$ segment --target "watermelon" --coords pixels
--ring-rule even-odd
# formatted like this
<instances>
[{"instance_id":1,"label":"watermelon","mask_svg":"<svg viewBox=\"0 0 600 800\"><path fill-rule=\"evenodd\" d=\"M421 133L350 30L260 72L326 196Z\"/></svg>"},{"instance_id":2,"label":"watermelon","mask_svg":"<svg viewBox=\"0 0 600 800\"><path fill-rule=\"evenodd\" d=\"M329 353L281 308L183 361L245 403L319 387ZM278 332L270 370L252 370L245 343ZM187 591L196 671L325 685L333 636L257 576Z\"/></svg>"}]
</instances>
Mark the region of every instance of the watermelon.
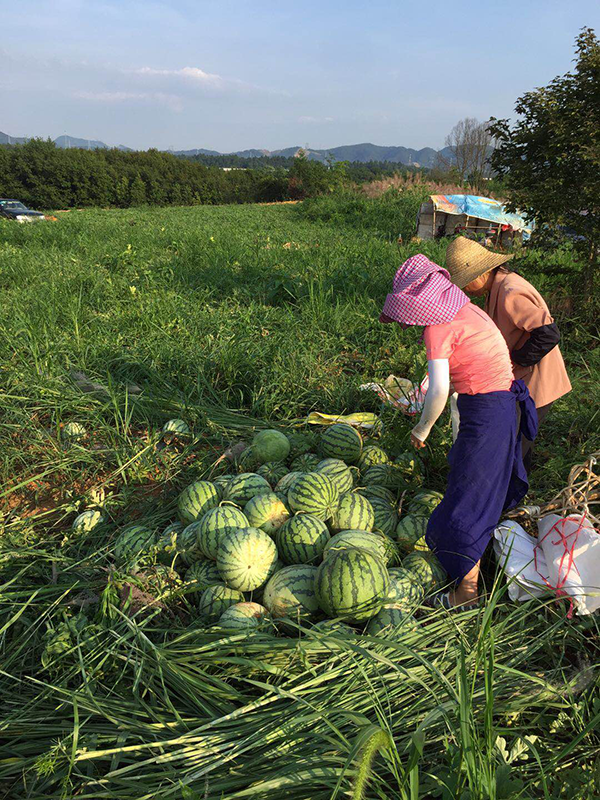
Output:
<instances>
[{"instance_id":1,"label":"watermelon","mask_svg":"<svg viewBox=\"0 0 600 800\"><path fill-rule=\"evenodd\" d=\"M287 493L278 491L273 491L276 496L283 504L289 513L291 516L293 513L288 501Z\"/></svg>"},{"instance_id":2,"label":"watermelon","mask_svg":"<svg viewBox=\"0 0 600 800\"><path fill-rule=\"evenodd\" d=\"M291 487L297 478L299 478L303 473L296 471L291 471L279 480L275 487L275 491L278 493L284 493L287 495Z\"/></svg>"},{"instance_id":3,"label":"watermelon","mask_svg":"<svg viewBox=\"0 0 600 800\"><path fill-rule=\"evenodd\" d=\"M350 425L343 423L336 423L325 429L321 436L321 451L325 457L330 458L340 459L348 464L354 464L359 460L362 450L362 438L359 432Z\"/></svg>"},{"instance_id":4,"label":"watermelon","mask_svg":"<svg viewBox=\"0 0 600 800\"><path fill-rule=\"evenodd\" d=\"M294 481L288 492L288 502L294 512L307 513L324 520L330 519L337 508L339 501L339 493L333 483L327 476L315 472L302 474Z\"/></svg>"},{"instance_id":5,"label":"watermelon","mask_svg":"<svg viewBox=\"0 0 600 800\"><path fill-rule=\"evenodd\" d=\"M400 633L404 634L415 631L418 627L416 619L401 606L394 604L386 604L381 609L369 622L366 628L366 633L371 636L383 636L387 638L394 638Z\"/></svg>"},{"instance_id":6,"label":"watermelon","mask_svg":"<svg viewBox=\"0 0 600 800\"><path fill-rule=\"evenodd\" d=\"M228 484L225 491L224 498L229 501L240 505L244 505L254 496L267 492L271 492L271 486L265 478L255 473L241 473L233 478Z\"/></svg>"},{"instance_id":7,"label":"watermelon","mask_svg":"<svg viewBox=\"0 0 600 800\"><path fill-rule=\"evenodd\" d=\"M405 556L402 561L402 568L408 572L428 591L437 585L439 577L445 578L445 573L436 557L432 554L427 554L423 552L412 552Z\"/></svg>"},{"instance_id":8,"label":"watermelon","mask_svg":"<svg viewBox=\"0 0 600 800\"><path fill-rule=\"evenodd\" d=\"M275 573L269 580L264 590L262 601L274 618L289 617L297 620L313 616L318 610L318 605L314 589L314 585L317 568L306 564L287 566Z\"/></svg>"},{"instance_id":9,"label":"watermelon","mask_svg":"<svg viewBox=\"0 0 600 800\"><path fill-rule=\"evenodd\" d=\"M267 533L257 528L250 527L232 531L223 537L219 543L217 555L217 567L224 581L229 587L247 592L257 588L267 581L272 565L277 561L277 549L271 537Z\"/></svg>"},{"instance_id":10,"label":"watermelon","mask_svg":"<svg viewBox=\"0 0 600 800\"><path fill-rule=\"evenodd\" d=\"M361 487L356 491L371 501L374 498L380 499L385 501L395 508L396 508L397 499L397 495L389 489L383 486L375 485L369 485L371 486Z\"/></svg>"},{"instance_id":11,"label":"watermelon","mask_svg":"<svg viewBox=\"0 0 600 800\"><path fill-rule=\"evenodd\" d=\"M441 501L443 498L443 494L433 491L423 491L414 496L408 507L408 510L410 514L429 517L433 511Z\"/></svg>"},{"instance_id":12,"label":"watermelon","mask_svg":"<svg viewBox=\"0 0 600 800\"><path fill-rule=\"evenodd\" d=\"M423 600L425 591L423 586L418 577L412 572L402 566L389 569L390 581L390 586L388 596L388 602L399 605L405 608L411 609L420 604Z\"/></svg>"},{"instance_id":13,"label":"watermelon","mask_svg":"<svg viewBox=\"0 0 600 800\"><path fill-rule=\"evenodd\" d=\"M249 593L251 600L261 603L263 602L263 594L269 579L277 572L284 568L285 564L278 558L270 567L266 582L256 589Z\"/></svg>"},{"instance_id":14,"label":"watermelon","mask_svg":"<svg viewBox=\"0 0 600 800\"><path fill-rule=\"evenodd\" d=\"M255 435L252 444L252 448L259 463L283 461L289 456L290 450L290 443L286 435L277 430L267 429L259 432Z\"/></svg>"},{"instance_id":15,"label":"watermelon","mask_svg":"<svg viewBox=\"0 0 600 800\"><path fill-rule=\"evenodd\" d=\"M271 487L275 487L280 480L288 473L287 467L281 462L267 462L259 467L257 470L257 474L266 479L269 483Z\"/></svg>"},{"instance_id":16,"label":"watermelon","mask_svg":"<svg viewBox=\"0 0 600 800\"><path fill-rule=\"evenodd\" d=\"M393 536L398 522L398 517L393 506L386 501L375 497L371 497L370 501L374 514L374 519L373 530L379 531L387 536Z\"/></svg>"},{"instance_id":17,"label":"watermelon","mask_svg":"<svg viewBox=\"0 0 600 800\"><path fill-rule=\"evenodd\" d=\"M191 430L185 421L180 419L171 419L165 423L162 429L162 433L166 435L170 435L174 437L178 437L185 438L191 436Z\"/></svg>"},{"instance_id":18,"label":"watermelon","mask_svg":"<svg viewBox=\"0 0 600 800\"><path fill-rule=\"evenodd\" d=\"M339 504L332 518L331 523L332 530L336 531L349 530L347 529L370 531L373 529L374 521L374 511L372 506L368 499L355 492L349 492L341 497Z\"/></svg>"},{"instance_id":19,"label":"watermelon","mask_svg":"<svg viewBox=\"0 0 600 800\"><path fill-rule=\"evenodd\" d=\"M327 558L332 554L344 549L353 548L363 549L380 557L386 564L388 550L385 537L380 534L359 530L354 530L350 529L339 532L332 536L325 545L323 553L323 559Z\"/></svg>"},{"instance_id":20,"label":"watermelon","mask_svg":"<svg viewBox=\"0 0 600 800\"><path fill-rule=\"evenodd\" d=\"M199 522L197 535L199 552L206 558L214 560L217 558L218 547L221 539L232 531L249 527L248 520L241 510L232 505L225 504L207 512Z\"/></svg>"},{"instance_id":21,"label":"watermelon","mask_svg":"<svg viewBox=\"0 0 600 800\"><path fill-rule=\"evenodd\" d=\"M240 455L237 460L238 473L246 473L253 472L260 466L260 462L257 457L252 447L247 447Z\"/></svg>"},{"instance_id":22,"label":"watermelon","mask_svg":"<svg viewBox=\"0 0 600 800\"><path fill-rule=\"evenodd\" d=\"M220 500L222 500L225 494L226 488L229 483L235 476L231 474L224 474L216 477L212 480L212 482L218 493Z\"/></svg>"},{"instance_id":23,"label":"watermelon","mask_svg":"<svg viewBox=\"0 0 600 800\"><path fill-rule=\"evenodd\" d=\"M241 602L246 601L241 591L228 587L223 584L216 584L207 587L202 593L198 605L198 611L203 620L207 624L212 624L218 621L227 608Z\"/></svg>"},{"instance_id":24,"label":"watermelon","mask_svg":"<svg viewBox=\"0 0 600 800\"><path fill-rule=\"evenodd\" d=\"M242 630L252 630L258 628L264 620L267 614L267 609L255 602L240 602L227 608L221 616L218 622L218 626L223 629L235 631Z\"/></svg>"},{"instance_id":25,"label":"watermelon","mask_svg":"<svg viewBox=\"0 0 600 800\"><path fill-rule=\"evenodd\" d=\"M185 573L186 594L192 597L198 596L209 586L222 583L222 579L215 562L207 559L200 559L192 564Z\"/></svg>"},{"instance_id":26,"label":"watermelon","mask_svg":"<svg viewBox=\"0 0 600 800\"><path fill-rule=\"evenodd\" d=\"M361 472L365 472L369 467L378 464L385 464L390 462L390 459L383 449L374 445L370 445L363 448L362 453L358 461L358 466Z\"/></svg>"},{"instance_id":27,"label":"watermelon","mask_svg":"<svg viewBox=\"0 0 600 800\"><path fill-rule=\"evenodd\" d=\"M286 434L287 439L290 444L290 450L288 458L293 460L298 456L309 452L314 449L313 445L318 441L318 437L314 432L310 431L305 433L299 432L294 432Z\"/></svg>"},{"instance_id":28,"label":"watermelon","mask_svg":"<svg viewBox=\"0 0 600 800\"><path fill-rule=\"evenodd\" d=\"M381 486L393 490L397 490L406 488L406 483L404 475L400 469L395 464L375 464L367 469L362 477L362 481L365 486Z\"/></svg>"},{"instance_id":29,"label":"watermelon","mask_svg":"<svg viewBox=\"0 0 600 800\"><path fill-rule=\"evenodd\" d=\"M295 458L291 464L291 470L293 471L305 473L306 472L318 471L317 467L321 460L318 455L311 453L305 453Z\"/></svg>"},{"instance_id":30,"label":"watermelon","mask_svg":"<svg viewBox=\"0 0 600 800\"><path fill-rule=\"evenodd\" d=\"M338 459L328 458L319 462L315 468L315 472L323 474L330 478L340 495L345 494L353 489L353 476L351 471L344 462Z\"/></svg>"},{"instance_id":31,"label":"watermelon","mask_svg":"<svg viewBox=\"0 0 600 800\"><path fill-rule=\"evenodd\" d=\"M340 638L356 637L357 633L353 628L340 620L332 619L326 619L315 623L312 627L312 631L317 631L323 634L331 635Z\"/></svg>"},{"instance_id":32,"label":"watermelon","mask_svg":"<svg viewBox=\"0 0 600 800\"><path fill-rule=\"evenodd\" d=\"M317 570L314 587L319 606L329 617L339 617L349 621L360 621L376 615L386 600L389 589L389 576L383 560L373 553L362 549L351 548L338 551L325 558Z\"/></svg>"},{"instance_id":33,"label":"watermelon","mask_svg":"<svg viewBox=\"0 0 600 800\"><path fill-rule=\"evenodd\" d=\"M397 457L394 461L394 463L405 475L409 480L421 476L423 469L422 462L416 454L412 452L404 452Z\"/></svg>"},{"instance_id":34,"label":"watermelon","mask_svg":"<svg viewBox=\"0 0 600 800\"><path fill-rule=\"evenodd\" d=\"M384 541L385 551L385 562L388 567L395 567L400 564L401 556L401 551L398 545L391 537L384 534L377 534L381 535ZM375 535L374 531L373 535Z\"/></svg>"},{"instance_id":35,"label":"watermelon","mask_svg":"<svg viewBox=\"0 0 600 800\"><path fill-rule=\"evenodd\" d=\"M323 521L316 517L308 514L298 514L285 522L278 531L276 535L277 550L281 559L287 564L295 564L312 563L319 560L329 539L329 530Z\"/></svg>"},{"instance_id":36,"label":"watermelon","mask_svg":"<svg viewBox=\"0 0 600 800\"><path fill-rule=\"evenodd\" d=\"M169 523L158 537L156 543L157 557L160 562L166 565L173 566L177 560L180 554L179 549L179 539L185 527L182 522L177 521Z\"/></svg>"},{"instance_id":37,"label":"watermelon","mask_svg":"<svg viewBox=\"0 0 600 800\"><path fill-rule=\"evenodd\" d=\"M396 528L395 535L396 540L401 549L407 552L413 550L416 542L424 536L427 526L427 518L408 514L401 518Z\"/></svg>"},{"instance_id":38,"label":"watermelon","mask_svg":"<svg viewBox=\"0 0 600 800\"><path fill-rule=\"evenodd\" d=\"M95 509L88 509L77 516L72 524L72 531L76 533L88 533L90 532L105 521L105 519L100 510Z\"/></svg>"},{"instance_id":39,"label":"watermelon","mask_svg":"<svg viewBox=\"0 0 600 800\"><path fill-rule=\"evenodd\" d=\"M194 522L203 516L205 512L217 506L220 500L219 493L214 485L207 481L197 481L185 488L178 498L178 512L180 520L187 524Z\"/></svg>"},{"instance_id":40,"label":"watermelon","mask_svg":"<svg viewBox=\"0 0 600 800\"><path fill-rule=\"evenodd\" d=\"M201 521L197 521L185 527L183 531L177 535L177 548L178 552L185 564L190 565L202 558L204 554L199 544L199 534L201 527Z\"/></svg>"},{"instance_id":41,"label":"watermelon","mask_svg":"<svg viewBox=\"0 0 600 800\"><path fill-rule=\"evenodd\" d=\"M86 430L84 426L79 423L75 422L68 422L62 429L62 437L67 440L74 441L84 438L86 435Z\"/></svg>"},{"instance_id":42,"label":"watermelon","mask_svg":"<svg viewBox=\"0 0 600 800\"><path fill-rule=\"evenodd\" d=\"M249 500L244 507L244 513L247 519L250 527L258 528L273 536L285 521L290 517L290 513L285 505L275 493L270 492L254 496Z\"/></svg>"},{"instance_id":43,"label":"watermelon","mask_svg":"<svg viewBox=\"0 0 600 800\"><path fill-rule=\"evenodd\" d=\"M119 563L130 566L136 566L149 558L152 549L156 543L156 537L155 533L144 525L133 525L124 529L117 537L114 544L114 552L115 560Z\"/></svg>"}]
</instances>

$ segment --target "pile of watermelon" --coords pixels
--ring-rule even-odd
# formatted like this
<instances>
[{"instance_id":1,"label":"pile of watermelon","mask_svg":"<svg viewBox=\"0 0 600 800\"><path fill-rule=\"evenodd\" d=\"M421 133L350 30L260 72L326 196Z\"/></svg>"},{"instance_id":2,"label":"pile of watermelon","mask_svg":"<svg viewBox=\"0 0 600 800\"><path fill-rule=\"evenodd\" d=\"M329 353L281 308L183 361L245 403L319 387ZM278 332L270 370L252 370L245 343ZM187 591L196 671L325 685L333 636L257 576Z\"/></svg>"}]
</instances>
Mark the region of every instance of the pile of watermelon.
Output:
<instances>
[{"instance_id":1,"label":"pile of watermelon","mask_svg":"<svg viewBox=\"0 0 600 800\"><path fill-rule=\"evenodd\" d=\"M160 533L139 523L123 530L114 542L113 554L118 566L128 570L144 570L149 564L177 575L179 589L196 608L202 624L233 631L275 626L283 633L298 629L291 622L355 634L358 628L369 635L414 630L418 618L414 616L425 599L448 582L445 571L424 540L428 517L443 497L438 493L423 489L423 467L417 455L405 452L392 459L378 444L366 442L353 426L336 422L320 434L313 431L288 433L275 430L261 430L235 463L237 472L191 483L178 498L178 518ZM103 518L89 516L75 520L79 527L94 525Z\"/></svg>"}]
</instances>

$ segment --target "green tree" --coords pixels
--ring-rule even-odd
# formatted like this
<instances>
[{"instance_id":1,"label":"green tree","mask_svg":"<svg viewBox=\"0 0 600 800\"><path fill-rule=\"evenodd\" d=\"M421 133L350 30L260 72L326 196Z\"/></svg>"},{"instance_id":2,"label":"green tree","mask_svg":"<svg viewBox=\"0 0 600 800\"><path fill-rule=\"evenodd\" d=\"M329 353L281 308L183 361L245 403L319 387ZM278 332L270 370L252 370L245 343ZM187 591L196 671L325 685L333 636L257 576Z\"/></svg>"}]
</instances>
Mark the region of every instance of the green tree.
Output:
<instances>
[{"instance_id":1,"label":"green tree","mask_svg":"<svg viewBox=\"0 0 600 800\"><path fill-rule=\"evenodd\" d=\"M508 120L493 120L490 129L497 142L497 147L492 157L492 164L497 173L503 176L511 210L518 209L536 221L538 231L543 234L559 226L569 229L575 234L575 245L586 261L585 273L588 290L594 288L598 270L598 252L600 244L600 43L592 29L584 28L576 39L576 63L574 71L555 78L549 85L527 93L517 100L515 110L520 118L511 128Z\"/></svg>"},{"instance_id":2,"label":"green tree","mask_svg":"<svg viewBox=\"0 0 600 800\"><path fill-rule=\"evenodd\" d=\"M138 172L133 180L130 187L129 204L132 206L140 206L146 204L146 189L145 184Z\"/></svg>"}]
</instances>

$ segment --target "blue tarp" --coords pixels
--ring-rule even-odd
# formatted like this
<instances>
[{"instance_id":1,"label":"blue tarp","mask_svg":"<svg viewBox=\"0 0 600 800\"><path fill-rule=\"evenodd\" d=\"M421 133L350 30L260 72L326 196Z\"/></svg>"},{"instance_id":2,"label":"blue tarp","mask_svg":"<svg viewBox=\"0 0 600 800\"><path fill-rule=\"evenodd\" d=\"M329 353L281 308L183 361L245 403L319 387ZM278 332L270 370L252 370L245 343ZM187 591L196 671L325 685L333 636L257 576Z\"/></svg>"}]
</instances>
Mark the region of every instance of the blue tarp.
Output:
<instances>
[{"instance_id":1,"label":"blue tarp","mask_svg":"<svg viewBox=\"0 0 600 800\"><path fill-rule=\"evenodd\" d=\"M522 232L524 240L529 238L533 225L529 223L519 214L506 212L503 204L496 200L484 197L468 195L431 195L435 209L445 213L456 215L466 215L502 225L508 225L514 230Z\"/></svg>"}]
</instances>

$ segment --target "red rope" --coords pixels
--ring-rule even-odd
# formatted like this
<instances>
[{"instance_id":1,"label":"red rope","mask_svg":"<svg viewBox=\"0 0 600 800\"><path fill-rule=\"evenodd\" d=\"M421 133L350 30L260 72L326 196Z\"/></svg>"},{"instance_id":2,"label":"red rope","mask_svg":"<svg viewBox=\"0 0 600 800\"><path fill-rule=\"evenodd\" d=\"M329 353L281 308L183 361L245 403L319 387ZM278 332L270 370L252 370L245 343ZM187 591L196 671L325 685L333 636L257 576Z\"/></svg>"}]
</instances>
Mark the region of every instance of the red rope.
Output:
<instances>
[{"instance_id":1,"label":"red rope","mask_svg":"<svg viewBox=\"0 0 600 800\"><path fill-rule=\"evenodd\" d=\"M569 597L563 588L573 568L579 573L574 560L574 552L581 530L585 527L586 515L581 516L577 529L566 535L564 531L565 523L570 520L574 521L572 517L562 518L558 520L536 544L534 548L534 564L536 571L548 588L555 592L557 598ZM560 537L551 543L554 547L562 543L564 549L558 568L558 578L556 586L552 586L546 577L541 574L538 569L537 552L542 543L554 530ZM570 598L570 607L566 618L572 619L574 608L573 600ZM567 560L567 566L563 574L564 561ZM572 544L568 541L572 539Z\"/></svg>"}]
</instances>

